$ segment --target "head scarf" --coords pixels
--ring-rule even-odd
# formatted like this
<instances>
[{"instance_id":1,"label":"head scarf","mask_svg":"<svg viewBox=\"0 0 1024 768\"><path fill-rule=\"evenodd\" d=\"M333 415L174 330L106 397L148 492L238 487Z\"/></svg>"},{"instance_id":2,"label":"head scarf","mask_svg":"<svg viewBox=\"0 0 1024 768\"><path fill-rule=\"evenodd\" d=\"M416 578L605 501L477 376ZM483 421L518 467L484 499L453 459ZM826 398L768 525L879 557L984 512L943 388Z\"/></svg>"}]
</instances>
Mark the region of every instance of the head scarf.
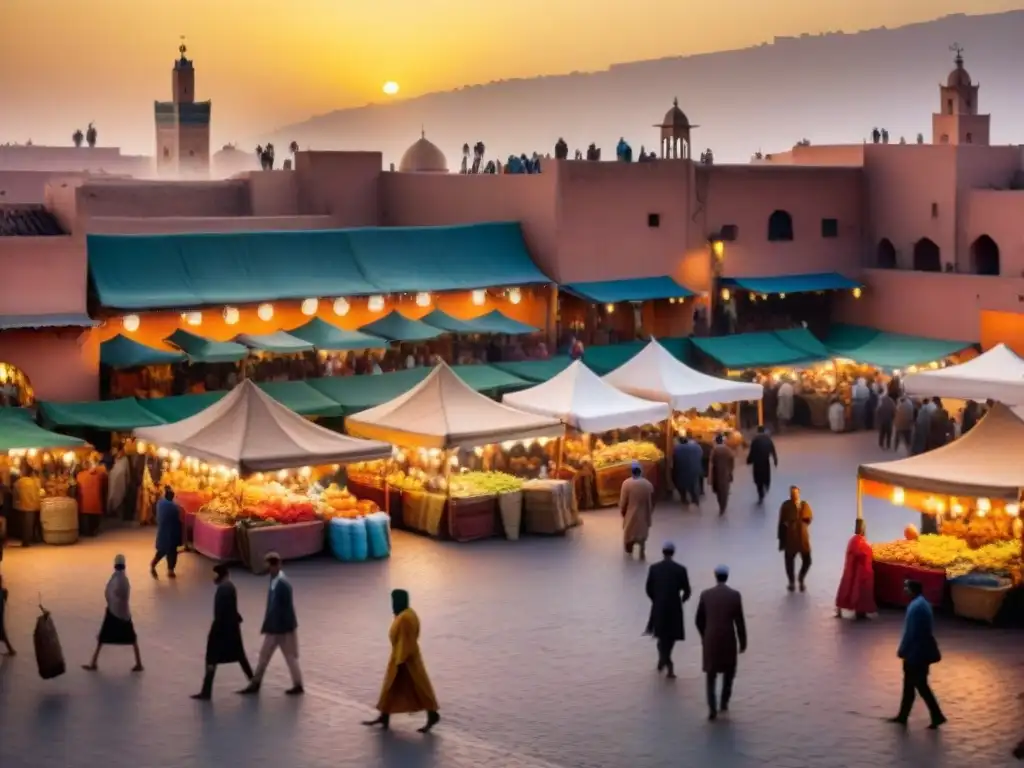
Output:
<instances>
[{"instance_id":1,"label":"head scarf","mask_svg":"<svg viewBox=\"0 0 1024 768\"><path fill-rule=\"evenodd\" d=\"M397 616L405 610L409 608L410 601L408 591L400 589L396 589L391 591L391 597L393 614Z\"/></svg>"}]
</instances>

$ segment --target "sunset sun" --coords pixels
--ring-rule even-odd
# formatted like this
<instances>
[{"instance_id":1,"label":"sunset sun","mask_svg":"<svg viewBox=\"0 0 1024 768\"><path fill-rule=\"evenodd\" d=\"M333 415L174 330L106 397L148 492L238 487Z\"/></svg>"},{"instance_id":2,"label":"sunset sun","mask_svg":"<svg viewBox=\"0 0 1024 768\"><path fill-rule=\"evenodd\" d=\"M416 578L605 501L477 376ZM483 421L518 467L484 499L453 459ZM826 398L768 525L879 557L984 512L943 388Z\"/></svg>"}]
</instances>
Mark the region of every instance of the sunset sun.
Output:
<instances>
[{"instance_id":1,"label":"sunset sun","mask_svg":"<svg viewBox=\"0 0 1024 768\"><path fill-rule=\"evenodd\" d=\"M387 95L395 95L399 92L400 88L399 84L394 81L388 81L384 83L382 88L383 92Z\"/></svg>"}]
</instances>

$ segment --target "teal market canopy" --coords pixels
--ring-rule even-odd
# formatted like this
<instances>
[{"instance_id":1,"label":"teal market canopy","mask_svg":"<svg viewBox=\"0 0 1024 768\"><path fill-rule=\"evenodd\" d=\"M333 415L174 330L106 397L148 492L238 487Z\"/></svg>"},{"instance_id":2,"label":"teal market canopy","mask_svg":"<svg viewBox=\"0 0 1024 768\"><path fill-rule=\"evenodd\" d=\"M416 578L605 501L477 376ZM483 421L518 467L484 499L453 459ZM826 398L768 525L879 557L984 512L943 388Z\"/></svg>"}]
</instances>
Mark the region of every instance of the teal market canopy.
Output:
<instances>
[{"instance_id":1,"label":"teal market canopy","mask_svg":"<svg viewBox=\"0 0 1024 768\"><path fill-rule=\"evenodd\" d=\"M156 426L164 423L163 419L142 406L136 398L131 397L112 400L66 403L40 402L39 407L46 424L59 429L75 428L114 432L127 432L140 427Z\"/></svg>"},{"instance_id":2,"label":"teal market canopy","mask_svg":"<svg viewBox=\"0 0 1024 768\"><path fill-rule=\"evenodd\" d=\"M716 337L695 337L690 340L701 351L727 368L740 370L763 367L806 365L830 359L835 356L805 328L791 330L756 332Z\"/></svg>"},{"instance_id":3,"label":"teal market canopy","mask_svg":"<svg viewBox=\"0 0 1024 768\"><path fill-rule=\"evenodd\" d=\"M157 398L141 399L137 401L148 411L152 413L164 423L173 423L190 417L204 410L218 401L227 393L223 392L205 392Z\"/></svg>"},{"instance_id":4,"label":"teal market canopy","mask_svg":"<svg viewBox=\"0 0 1024 768\"><path fill-rule=\"evenodd\" d=\"M292 336L312 344L315 349L331 352L358 349L368 349L387 348L389 345L387 340L358 331L353 331L342 329L319 318L315 317L303 325L288 332Z\"/></svg>"},{"instance_id":5,"label":"teal market canopy","mask_svg":"<svg viewBox=\"0 0 1024 768\"><path fill-rule=\"evenodd\" d=\"M167 349L163 350L140 343L123 335L118 335L100 344L100 364L116 369L172 364L184 361L187 356L182 352Z\"/></svg>"},{"instance_id":6,"label":"teal market canopy","mask_svg":"<svg viewBox=\"0 0 1024 768\"><path fill-rule=\"evenodd\" d=\"M176 347L186 354L192 363L226 363L237 362L248 356L249 352L248 348L239 343L231 342L219 342L205 338L181 329L177 329L164 341Z\"/></svg>"},{"instance_id":7,"label":"teal market canopy","mask_svg":"<svg viewBox=\"0 0 1024 768\"><path fill-rule=\"evenodd\" d=\"M719 280L721 287L748 291L753 293L769 295L790 294L836 290L850 290L864 286L860 283L835 272L796 274L765 277L730 277Z\"/></svg>"},{"instance_id":8,"label":"teal market canopy","mask_svg":"<svg viewBox=\"0 0 1024 768\"><path fill-rule=\"evenodd\" d=\"M568 356L557 356L544 360L531 360L516 362L503 362L495 363L492 365L528 382L537 383L547 381L560 373L574 361Z\"/></svg>"},{"instance_id":9,"label":"teal market canopy","mask_svg":"<svg viewBox=\"0 0 1024 768\"><path fill-rule=\"evenodd\" d=\"M565 290L584 299L597 303L640 302L659 299L694 297L694 292L684 287L669 276L572 283L562 286Z\"/></svg>"},{"instance_id":10,"label":"teal market canopy","mask_svg":"<svg viewBox=\"0 0 1024 768\"><path fill-rule=\"evenodd\" d=\"M0 408L0 454L15 450L47 449L60 448L78 448L87 444L84 440L49 431L40 427L32 421L30 414L22 409L8 408Z\"/></svg>"},{"instance_id":11,"label":"teal market canopy","mask_svg":"<svg viewBox=\"0 0 1024 768\"><path fill-rule=\"evenodd\" d=\"M431 340L443 335L445 331L420 321L407 318L396 310L392 310L385 316L360 328L361 332L393 341L418 342Z\"/></svg>"},{"instance_id":12,"label":"teal market canopy","mask_svg":"<svg viewBox=\"0 0 1024 768\"><path fill-rule=\"evenodd\" d=\"M0 315L0 330L5 330L72 327L77 328L95 327L99 325L99 321L89 318L85 313L54 313L56 314L14 315Z\"/></svg>"},{"instance_id":13,"label":"teal market canopy","mask_svg":"<svg viewBox=\"0 0 1024 768\"><path fill-rule=\"evenodd\" d=\"M448 291L551 282L531 260L518 222L435 227L387 227L338 230L141 235L88 235L87 240L89 278L101 305L122 310L146 310L301 299L320 296L356 296L411 291Z\"/></svg>"},{"instance_id":14,"label":"teal market canopy","mask_svg":"<svg viewBox=\"0 0 1024 768\"><path fill-rule=\"evenodd\" d=\"M913 365L920 365L938 361L972 346L972 341L934 339L888 332L856 325L837 324L831 327L823 344L837 357L848 358L856 362L888 370L903 369Z\"/></svg>"},{"instance_id":15,"label":"teal market canopy","mask_svg":"<svg viewBox=\"0 0 1024 768\"><path fill-rule=\"evenodd\" d=\"M248 348L278 354L293 354L314 350L314 345L309 342L282 331L278 331L266 334L239 334L234 341Z\"/></svg>"},{"instance_id":16,"label":"teal market canopy","mask_svg":"<svg viewBox=\"0 0 1024 768\"><path fill-rule=\"evenodd\" d=\"M435 309L420 319L421 322L446 332L465 334L474 334L482 332L475 321L467 321L456 318L439 309Z\"/></svg>"},{"instance_id":17,"label":"teal market canopy","mask_svg":"<svg viewBox=\"0 0 1024 768\"><path fill-rule=\"evenodd\" d=\"M313 387L306 381L283 381L281 382L264 382L257 385L260 389L290 410L303 416L320 417L340 416L343 412L341 407L335 402Z\"/></svg>"},{"instance_id":18,"label":"teal market canopy","mask_svg":"<svg viewBox=\"0 0 1024 768\"><path fill-rule=\"evenodd\" d=\"M351 414L389 401L407 392L427 377L432 369L428 367L419 367L384 374L337 377L326 377L308 380L309 385L343 408L345 414Z\"/></svg>"},{"instance_id":19,"label":"teal market canopy","mask_svg":"<svg viewBox=\"0 0 1024 768\"><path fill-rule=\"evenodd\" d=\"M620 367L647 346L648 342L640 340L606 345L596 345L585 348L583 359L585 364L592 370L602 375L606 374ZM661 345L677 359L681 362L686 363L690 360L690 340L685 337L670 337L657 340Z\"/></svg>"},{"instance_id":20,"label":"teal market canopy","mask_svg":"<svg viewBox=\"0 0 1024 768\"><path fill-rule=\"evenodd\" d=\"M466 322L472 326L480 333L488 333L510 335L525 335L539 332L539 329L509 317L499 310L497 309Z\"/></svg>"},{"instance_id":21,"label":"teal market canopy","mask_svg":"<svg viewBox=\"0 0 1024 768\"><path fill-rule=\"evenodd\" d=\"M461 380L467 384L475 391L491 395L500 394L530 387L532 383L496 366L484 364L452 365L452 369Z\"/></svg>"}]
</instances>

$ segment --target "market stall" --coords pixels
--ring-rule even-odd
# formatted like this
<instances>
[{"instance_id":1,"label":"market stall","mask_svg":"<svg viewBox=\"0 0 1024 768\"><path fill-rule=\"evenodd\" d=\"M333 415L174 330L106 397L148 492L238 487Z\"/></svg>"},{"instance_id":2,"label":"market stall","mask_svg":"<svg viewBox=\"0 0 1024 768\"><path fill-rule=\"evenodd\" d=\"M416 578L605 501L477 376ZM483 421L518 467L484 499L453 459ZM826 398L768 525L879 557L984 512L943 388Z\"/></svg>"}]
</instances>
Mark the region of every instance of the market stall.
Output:
<instances>
[{"instance_id":1,"label":"market stall","mask_svg":"<svg viewBox=\"0 0 1024 768\"><path fill-rule=\"evenodd\" d=\"M731 411L726 406L747 401L757 401L760 412L763 387L755 383L718 378L697 371L680 361L656 340L652 340L634 357L604 377L604 381L622 391L638 397L668 404L673 412L673 426L676 434L686 434L701 442L711 443L718 434L726 435L729 443L735 445L743 441L737 430L736 408ZM759 422L763 424L763 414L759 412Z\"/></svg>"},{"instance_id":2,"label":"market stall","mask_svg":"<svg viewBox=\"0 0 1024 768\"><path fill-rule=\"evenodd\" d=\"M561 436L563 426L555 419L541 417L500 404L474 391L445 364L438 365L417 386L390 401L346 418L346 431L355 436L388 441L399 448L392 462L352 467L349 474L349 488L375 490L391 510L400 504L403 524L407 528L435 536L464 541L498 535L499 505L521 504L521 480L494 471L469 471L468 465L482 457L489 446L533 443L535 439ZM501 516L509 522L505 532L511 538L517 537L519 528L514 509ZM510 500L503 497L511 492L517 495Z\"/></svg>"},{"instance_id":3,"label":"market stall","mask_svg":"<svg viewBox=\"0 0 1024 768\"><path fill-rule=\"evenodd\" d=\"M961 364L936 370L927 370L905 374L902 381L908 395L930 397L935 396L983 401L990 399L1009 405L1024 405L1024 360L1004 344L998 344L975 358Z\"/></svg>"},{"instance_id":4,"label":"market stall","mask_svg":"<svg viewBox=\"0 0 1024 768\"><path fill-rule=\"evenodd\" d=\"M905 578L919 579L925 587L925 596L936 605L942 604L949 584L955 612L966 617L994 620L1007 593L1021 584L1021 522L1019 516L1024 477L1024 422L1005 406L997 403L973 430L958 441L926 453L894 461L861 465L858 472L858 517L862 516L862 497L866 495L887 500L894 505L916 510L938 533L919 536L915 527L909 526L905 540L874 545L876 597L880 603L905 604L903 585Z\"/></svg>"},{"instance_id":5,"label":"market stall","mask_svg":"<svg viewBox=\"0 0 1024 768\"><path fill-rule=\"evenodd\" d=\"M664 450L671 436L667 426L670 410L667 405L633 396L609 385L580 361L576 361L558 375L534 387L504 396L502 401L521 410L556 418L566 426L566 435L558 450L558 470L566 466L573 481L577 500L582 508L617 505L622 482L630 476L633 461L640 461L649 479L662 488Z\"/></svg>"},{"instance_id":6,"label":"market stall","mask_svg":"<svg viewBox=\"0 0 1024 768\"><path fill-rule=\"evenodd\" d=\"M62 545L76 543L79 535L78 508L75 491L75 474L85 453L90 450L85 441L45 430L35 424L28 412L20 408L0 408L0 485L10 489L29 468L39 481L42 498L40 517L43 542ZM9 521L10 528L0 534L20 539L23 535L21 515L13 515ZM6 518L0 516L0 526L5 525Z\"/></svg>"},{"instance_id":7,"label":"market stall","mask_svg":"<svg viewBox=\"0 0 1024 768\"><path fill-rule=\"evenodd\" d=\"M216 560L242 559L255 572L262 571L265 552L276 551L286 560L316 554L324 548L325 524L337 517L364 517L379 511L372 502L360 504L350 493L333 484L331 476L343 464L389 457L392 448L385 443L351 438L317 426L285 407L250 381L245 381L202 412L173 424L135 430L140 445L169 462L165 480L177 490L176 499L187 515L186 528L194 520L193 542L197 551Z\"/></svg>"}]
</instances>

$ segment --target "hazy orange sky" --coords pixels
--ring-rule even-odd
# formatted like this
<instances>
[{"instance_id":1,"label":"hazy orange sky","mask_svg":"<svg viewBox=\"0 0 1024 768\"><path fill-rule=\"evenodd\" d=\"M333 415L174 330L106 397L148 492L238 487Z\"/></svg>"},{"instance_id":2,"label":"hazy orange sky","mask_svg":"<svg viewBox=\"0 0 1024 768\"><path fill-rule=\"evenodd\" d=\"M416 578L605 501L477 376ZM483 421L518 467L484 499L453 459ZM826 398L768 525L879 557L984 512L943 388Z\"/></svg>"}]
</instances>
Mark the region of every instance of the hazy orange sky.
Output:
<instances>
[{"instance_id":1,"label":"hazy orange sky","mask_svg":"<svg viewBox=\"0 0 1024 768\"><path fill-rule=\"evenodd\" d=\"M342 107L385 99L380 88L387 79L401 83L400 98L497 79L600 69L613 63L749 46L782 35L893 26L959 12L985 13L1022 8L1022 0L750 0L601 2L597 0L361 0L170 0L0 0L0 141L69 144L72 131L95 119L103 143L142 153L152 152L152 100L169 98L171 66L182 34L197 68L197 97L214 101L214 144L250 138L273 128Z\"/></svg>"}]
</instances>

